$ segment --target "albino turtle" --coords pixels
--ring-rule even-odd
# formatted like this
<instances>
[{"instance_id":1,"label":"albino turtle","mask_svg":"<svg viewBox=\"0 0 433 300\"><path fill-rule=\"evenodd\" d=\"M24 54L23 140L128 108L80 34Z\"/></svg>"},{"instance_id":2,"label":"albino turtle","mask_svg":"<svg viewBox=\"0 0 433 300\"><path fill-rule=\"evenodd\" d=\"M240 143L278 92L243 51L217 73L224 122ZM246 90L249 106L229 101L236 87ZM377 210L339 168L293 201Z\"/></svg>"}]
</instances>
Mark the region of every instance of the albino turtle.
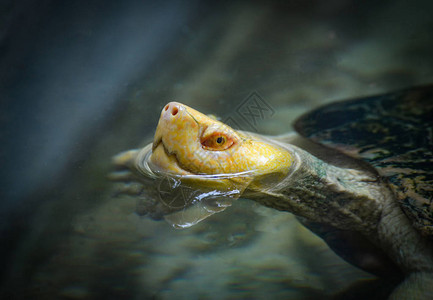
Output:
<instances>
[{"instance_id":1,"label":"albino turtle","mask_svg":"<svg viewBox=\"0 0 433 300\"><path fill-rule=\"evenodd\" d=\"M183 104L172 102L163 107L153 143L141 149L124 152L114 158L118 171L112 174L112 179L124 182L136 181L140 185L127 183L121 192L142 196L140 210L156 218L163 217L176 227L188 227L229 206L231 201L239 197L250 199L272 208L293 213L299 217L302 223L324 239L335 252L354 265L377 275L403 274L404 279L391 294L392 299L433 299L433 85L413 88L383 95L332 103L305 114L295 122L296 133L270 137L236 130Z\"/></svg>"}]
</instances>

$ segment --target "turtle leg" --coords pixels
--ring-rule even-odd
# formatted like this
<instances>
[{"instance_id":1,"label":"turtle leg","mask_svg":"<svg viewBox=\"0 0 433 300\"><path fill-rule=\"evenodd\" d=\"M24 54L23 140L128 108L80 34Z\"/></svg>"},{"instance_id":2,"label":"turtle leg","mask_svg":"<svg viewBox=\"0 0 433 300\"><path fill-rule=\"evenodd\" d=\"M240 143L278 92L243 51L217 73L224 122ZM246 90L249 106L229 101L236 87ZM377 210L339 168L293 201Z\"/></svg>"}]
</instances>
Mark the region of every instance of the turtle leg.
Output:
<instances>
[{"instance_id":1,"label":"turtle leg","mask_svg":"<svg viewBox=\"0 0 433 300\"><path fill-rule=\"evenodd\" d=\"M115 171L108 174L108 179L113 181L120 182L132 182L137 180L137 179L133 173L128 170L121 170L119 171Z\"/></svg>"},{"instance_id":2,"label":"turtle leg","mask_svg":"<svg viewBox=\"0 0 433 300\"><path fill-rule=\"evenodd\" d=\"M134 196L142 195L144 188L143 184L138 181L135 175L131 172L127 170L118 170L120 171L114 171L107 175L109 180L117 182L115 191L114 196L118 196L122 194Z\"/></svg>"},{"instance_id":3,"label":"turtle leg","mask_svg":"<svg viewBox=\"0 0 433 300\"><path fill-rule=\"evenodd\" d=\"M143 191L143 185L139 183L135 174L130 171L134 166L135 159L139 151L134 149L122 152L113 157L112 162L116 169L115 171L111 172L108 176L109 179L116 182L119 182L119 185L117 186L115 196L123 194L134 196L140 195Z\"/></svg>"},{"instance_id":4,"label":"turtle leg","mask_svg":"<svg viewBox=\"0 0 433 300\"><path fill-rule=\"evenodd\" d=\"M410 299L425 300L429 299L433 299L433 273L417 272L411 274L406 278L404 282L399 285L392 293L389 299L395 300Z\"/></svg>"},{"instance_id":5,"label":"turtle leg","mask_svg":"<svg viewBox=\"0 0 433 300\"><path fill-rule=\"evenodd\" d=\"M114 196L117 196L123 194L133 196L138 196L142 194L144 189L143 185L138 183L121 183L116 189Z\"/></svg>"},{"instance_id":6,"label":"turtle leg","mask_svg":"<svg viewBox=\"0 0 433 300\"><path fill-rule=\"evenodd\" d=\"M112 158L112 162L117 169L120 169L129 168L133 167L135 159L139 151L138 149L134 149L132 150L128 150L120 153L116 155Z\"/></svg>"}]
</instances>

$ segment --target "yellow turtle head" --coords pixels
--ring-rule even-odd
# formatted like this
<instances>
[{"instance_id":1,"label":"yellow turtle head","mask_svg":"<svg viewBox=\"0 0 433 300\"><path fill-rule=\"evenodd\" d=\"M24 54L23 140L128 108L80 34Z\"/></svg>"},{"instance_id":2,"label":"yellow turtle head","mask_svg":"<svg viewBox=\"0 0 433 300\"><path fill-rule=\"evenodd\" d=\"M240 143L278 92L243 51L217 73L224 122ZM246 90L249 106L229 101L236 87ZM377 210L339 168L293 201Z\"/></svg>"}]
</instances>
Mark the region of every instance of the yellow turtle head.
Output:
<instances>
[{"instance_id":1,"label":"yellow turtle head","mask_svg":"<svg viewBox=\"0 0 433 300\"><path fill-rule=\"evenodd\" d=\"M199 112L185 105L175 102L170 102L163 108L154 138L150 162L160 170L176 175L219 175L227 177L246 180L266 176L283 176L287 174L288 168L292 163L292 158L286 150L270 143L255 135L235 130L223 123Z\"/></svg>"}]
</instances>

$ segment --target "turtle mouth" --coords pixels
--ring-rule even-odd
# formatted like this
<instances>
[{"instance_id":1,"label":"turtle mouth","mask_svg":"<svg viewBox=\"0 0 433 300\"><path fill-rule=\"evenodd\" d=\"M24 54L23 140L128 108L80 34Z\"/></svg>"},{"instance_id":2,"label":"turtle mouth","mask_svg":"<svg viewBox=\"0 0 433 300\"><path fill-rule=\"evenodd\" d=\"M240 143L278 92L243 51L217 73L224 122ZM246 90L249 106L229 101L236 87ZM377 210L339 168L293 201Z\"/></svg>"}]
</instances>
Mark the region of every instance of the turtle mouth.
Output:
<instances>
[{"instance_id":1,"label":"turtle mouth","mask_svg":"<svg viewBox=\"0 0 433 300\"><path fill-rule=\"evenodd\" d=\"M157 137L153 143L152 147L152 151L151 160L158 170L165 172L169 172L178 175L193 175L193 173L182 165L178 157L176 152L169 150L166 146L163 141L162 136L161 137Z\"/></svg>"},{"instance_id":2,"label":"turtle mouth","mask_svg":"<svg viewBox=\"0 0 433 300\"><path fill-rule=\"evenodd\" d=\"M161 136L157 138L156 138L152 146L152 152L156 152L155 151L158 147L162 147L166 156L169 157L173 157L178 165L180 164L179 160L177 156L177 153L173 151L171 151L167 148L162 139L162 136Z\"/></svg>"},{"instance_id":3,"label":"turtle mouth","mask_svg":"<svg viewBox=\"0 0 433 300\"><path fill-rule=\"evenodd\" d=\"M165 145L164 145L162 140L162 136L158 137L155 137L154 142L153 140L152 151L154 151L161 143L164 148L165 150Z\"/></svg>"}]
</instances>

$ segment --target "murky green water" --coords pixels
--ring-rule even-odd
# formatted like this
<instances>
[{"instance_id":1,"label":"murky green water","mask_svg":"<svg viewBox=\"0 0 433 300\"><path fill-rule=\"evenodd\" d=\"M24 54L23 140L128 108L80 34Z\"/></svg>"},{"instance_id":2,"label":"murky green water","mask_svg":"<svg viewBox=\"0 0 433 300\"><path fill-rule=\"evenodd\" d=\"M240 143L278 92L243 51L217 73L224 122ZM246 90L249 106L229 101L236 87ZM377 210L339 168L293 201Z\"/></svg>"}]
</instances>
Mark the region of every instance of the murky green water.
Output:
<instances>
[{"instance_id":1,"label":"murky green water","mask_svg":"<svg viewBox=\"0 0 433 300\"><path fill-rule=\"evenodd\" d=\"M154 6L135 8L135 1L119 9L112 3L104 11L102 3L60 12L71 17L58 28L71 35L71 45L60 48L64 61L72 53L81 65L64 65L75 70L64 78L53 72L47 75L47 85L34 84L37 88L35 105L25 93L22 104L51 108L36 110L35 119L17 128L13 125L3 136L19 139L10 143L22 152L6 151L2 158L12 157L9 175L15 189L5 184L11 198L38 178L36 187L11 201L17 205L9 211L8 204L4 206L4 273L2 279L2 293L16 298L77 299L325 299L344 292L354 285L365 284L374 277L349 265L333 253L322 241L300 225L292 215L266 208L247 200L237 200L232 207L189 229L177 230L162 221L154 221L135 214L136 199L125 196L114 197L114 185L105 178L111 169L110 158L118 152L143 145L151 139L163 105L172 100L182 102L206 113L214 113L235 127L267 134L279 134L292 130L291 123L296 117L314 106L334 100L382 92L418 84L433 82L432 35L431 5L420 1L417 5L404 1L367 2L361 5L354 1L316 1L260 4L228 3L211 6L193 3L188 6L159 9L153 17L156 35L142 37L146 40L140 51L155 48L163 42L166 46L134 63L127 57L140 56L133 43L110 34L122 30L113 25L122 24L125 32L152 32L153 28L139 27L133 22L148 17ZM78 117L65 126L65 118L59 117L50 123L62 103L76 103L82 100L89 122L82 128ZM109 28L101 55L118 60L119 64L105 70L96 66L100 52L92 44L103 26ZM87 90L99 89L93 94L69 99L62 85L80 75ZM245 118L244 106L257 94L268 108L261 117ZM42 160L39 168L21 159L32 154L33 144L42 153L54 152ZM184 17L168 29L176 33L169 36L156 30L180 14ZM16 102L11 110L5 110L6 122L26 112ZM15 89L24 90L32 81L32 69L24 69L23 77L29 76L29 81L17 80ZM32 131L46 126L53 132L41 139L31 140ZM50 58L41 58L37 63L27 62L35 68L50 65ZM81 39L89 42L79 51L67 51ZM111 78L110 74L133 70L129 77ZM56 150L61 139L71 139L66 149ZM110 16L122 15L124 22L115 23ZM46 14L55 14L56 10L48 4ZM88 21L100 13L106 16L94 21ZM75 112L66 105L65 116ZM90 101L97 96L103 100L95 104ZM127 42L132 43L128 49L119 47ZM77 129L75 135L70 134L69 128ZM55 42L46 48L57 49ZM52 169L57 164L63 167L57 170ZM68 159L57 162L62 155ZM10 103L15 99L10 91ZM107 86L120 87L114 91ZM85 55L93 55L88 62Z\"/></svg>"}]
</instances>

